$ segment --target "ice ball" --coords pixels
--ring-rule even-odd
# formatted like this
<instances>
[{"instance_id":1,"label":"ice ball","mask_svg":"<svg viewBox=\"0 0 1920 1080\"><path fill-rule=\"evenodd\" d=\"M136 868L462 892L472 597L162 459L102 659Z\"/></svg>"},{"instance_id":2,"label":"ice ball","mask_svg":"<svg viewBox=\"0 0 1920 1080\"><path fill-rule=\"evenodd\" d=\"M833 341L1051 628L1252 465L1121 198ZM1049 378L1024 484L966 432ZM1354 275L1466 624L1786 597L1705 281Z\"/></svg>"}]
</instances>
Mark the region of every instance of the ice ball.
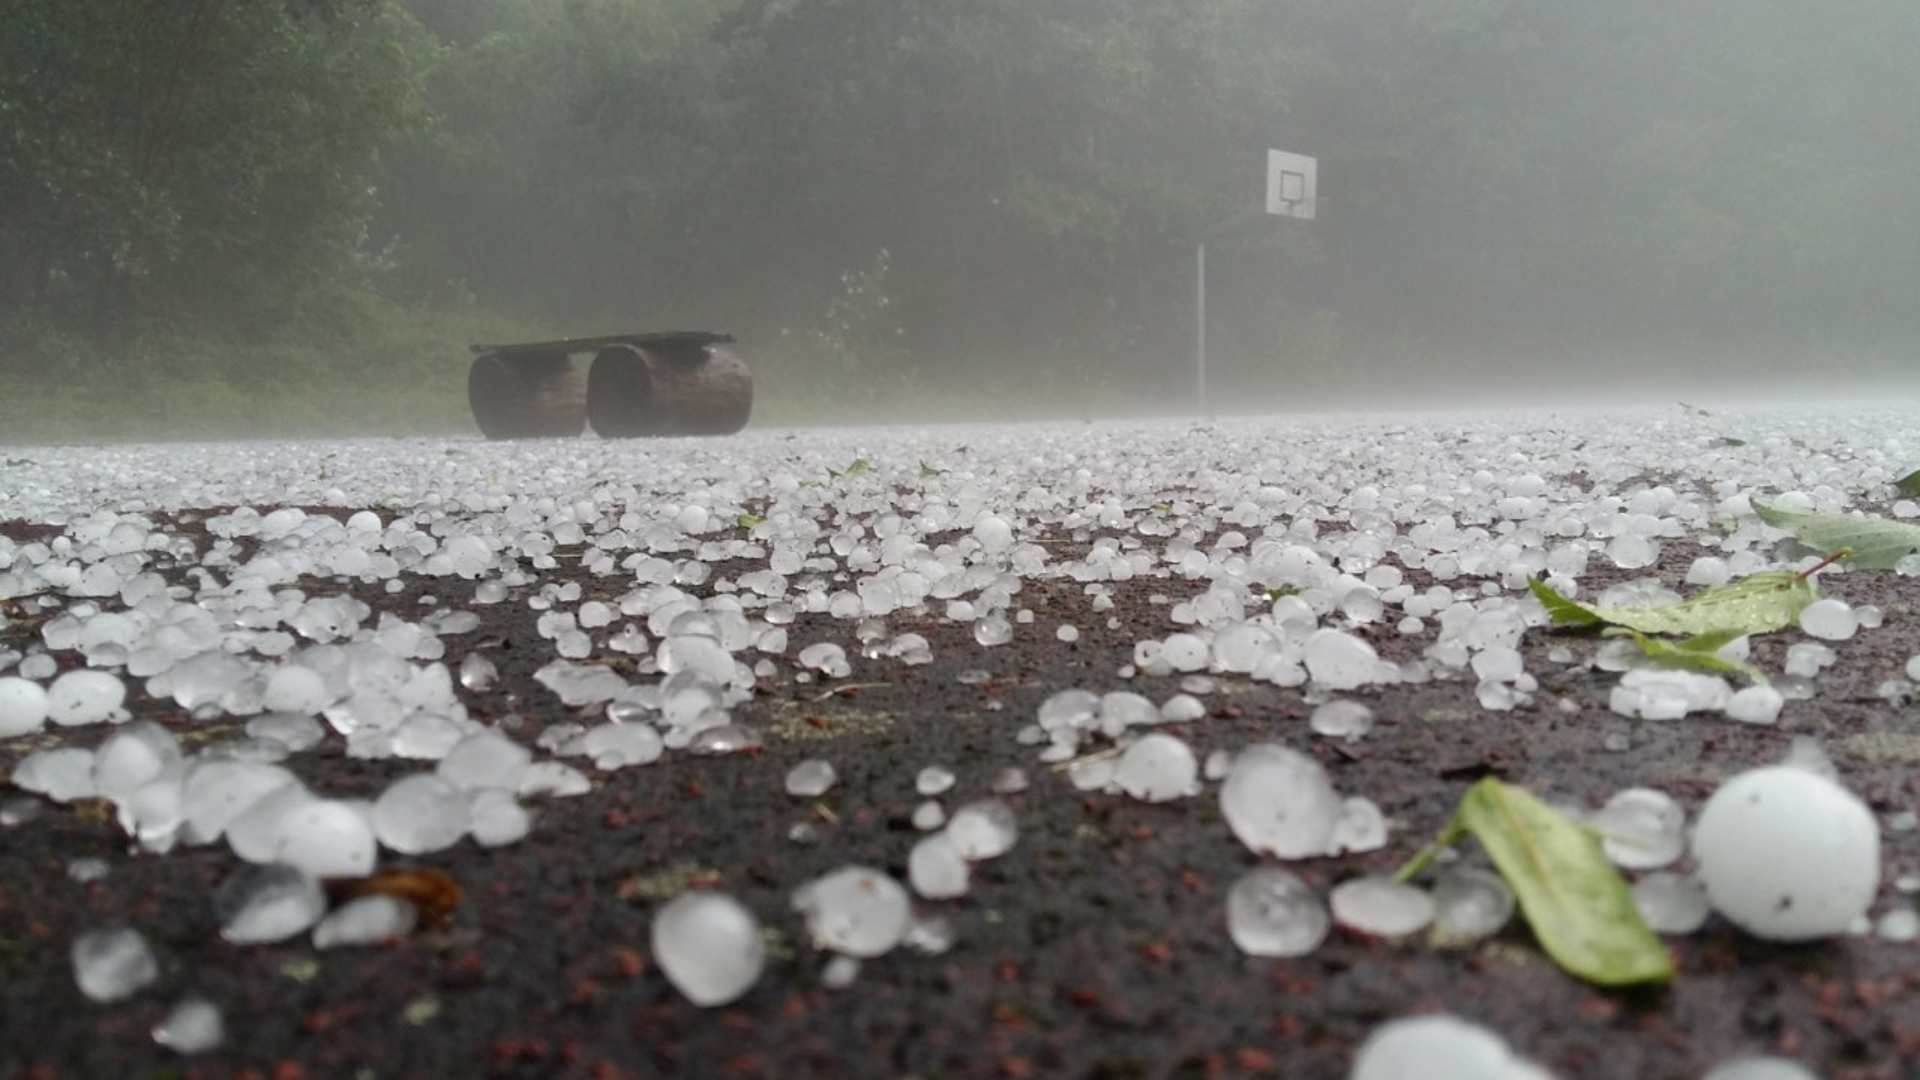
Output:
<instances>
[{"instance_id":1,"label":"ice ball","mask_svg":"<svg viewBox=\"0 0 1920 1080\"><path fill-rule=\"evenodd\" d=\"M694 1004L704 1007L723 1005L741 998L757 981L765 967L766 947L758 919L731 895L692 889L669 900L655 916L651 929L652 954L671 983Z\"/></svg>"},{"instance_id":2,"label":"ice ball","mask_svg":"<svg viewBox=\"0 0 1920 1080\"><path fill-rule=\"evenodd\" d=\"M1781 764L1752 770L1725 781L1702 808L1692 837L1699 879L1715 909L1749 933L1771 940L1798 941L1842 934L1869 909L1879 887L1880 841L1877 820L1861 800L1837 782L1801 768Z\"/></svg>"}]
</instances>

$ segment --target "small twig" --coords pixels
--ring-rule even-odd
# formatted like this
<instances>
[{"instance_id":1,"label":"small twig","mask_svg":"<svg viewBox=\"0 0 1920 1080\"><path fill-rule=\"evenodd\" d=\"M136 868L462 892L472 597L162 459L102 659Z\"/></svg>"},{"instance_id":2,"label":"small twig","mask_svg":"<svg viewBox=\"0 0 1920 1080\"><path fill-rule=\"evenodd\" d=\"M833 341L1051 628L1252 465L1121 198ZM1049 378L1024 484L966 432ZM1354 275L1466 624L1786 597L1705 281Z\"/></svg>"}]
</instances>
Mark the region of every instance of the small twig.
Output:
<instances>
[{"instance_id":1,"label":"small twig","mask_svg":"<svg viewBox=\"0 0 1920 1080\"><path fill-rule=\"evenodd\" d=\"M1117 757L1124 753L1127 747L1123 746L1113 746L1087 754L1062 762L1056 763L1050 766L1050 771L1057 773L1068 771L1079 766Z\"/></svg>"},{"instance_id":2,"label":"small twig","mask_svg":"<svg viewBox=\"0 0 1920 1080\"><path fill-rule=\"evenodd\" d=\"M829 688L818 695L807 700L815 703L824 701L837 695L847 694L868 688L884 688L893 685L892 682L881 682L849 683Z\"/></svg>"}]
</instances>

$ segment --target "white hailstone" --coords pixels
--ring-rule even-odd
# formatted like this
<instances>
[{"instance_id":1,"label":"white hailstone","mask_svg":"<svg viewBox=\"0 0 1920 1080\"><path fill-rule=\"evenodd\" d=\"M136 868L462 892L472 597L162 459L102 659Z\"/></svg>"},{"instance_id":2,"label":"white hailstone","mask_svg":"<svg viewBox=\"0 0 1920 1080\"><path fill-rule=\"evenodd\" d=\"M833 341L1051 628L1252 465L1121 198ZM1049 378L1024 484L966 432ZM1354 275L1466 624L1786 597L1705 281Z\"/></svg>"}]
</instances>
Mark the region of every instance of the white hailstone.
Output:
<instances>
[{"instance_id":1,"label":"white hailstone","mask_svg":"<svg viewBox=\"0 0 1920 1080\"><path fill-rule=\"evenodd\" d=\"M803 915L815 946L861 958L880 956L894 948L904 936L911 920L911 901L905 888L883 872L860 866L848 866L802 885L793 894L793 908Z\"/></svg>"},{"instance_id":2,"label":"white hailstone","mask_svg":"<svg viewBox=\"0 0 1920 1080\"><path fill-rule=\"evenodd\" d=\"M1362 639L1346 632L1330 628L1323 628L1312 632L1305 642L1304 665L1312 681L1323 689L1333 691L1351 690L1377 681L1380 669L1379 658L1372 646Z\"/></svg>"},{"instance_id":3,"label":"white hailstone","mask_svg":"<svg viewBox=\"0 0 1920 1080\"><path fill-rule=\"evenodd\" d=\"M285 864L248 866L223 885L216 897L216 907L222 921L222 937L236 944L256 944L282 941L311 929L326 912L326 898L319 882L313 876Z\"/></svg>"},{"instance_id":4,"label":"white hailstone","mask_svg":"<svg viewBox=\"0 0 1920 1080\"><path fill-rule=\"evenodd\" d=\"M1373 800L1363 796L1348 796L1342 800L1341 809L1328 845L1328 854L1356 854L1378 850L1386 846L1388 839L1388 828L1384 814Z\"/></svg>"},{"instance_id":5,"label":"white hailstone","mask_svg":"<svg viewBox=\"0 0 1920 1080\"><path fill-rule=\"evenodd\" d=\"M698 1007L726 1005L744 996L757 982L765 968L766 948L761 926L752 912L732 896L716 892L691 889L676 896L662 906L653 919L650 934L653 957L673 986Z\"/></svg>"},{"instance_id":6,"label":"white hailstone","mask_svg":"<svg viewBox=\"0 0 1920 1080\"><path fill-rule=\"evenodd\" d=\"M1100 729L1109 736L1116 736L1130 726L1151 726L1163 721L1161 710L1146 696L1130 691L1109 691L1101 696L1098 716Z\"/></svg>"},{"instance_id":7,"label":"white hailstone","mask_svg":"<svg viewBox=\"0 0 1920 1080\"><path fill-rule=\"evenodd\" d=\"M1907 659L1904 670L1908 678L1916 682L1920 682L1920 653L1916 653Z\"/></svg>"},{"instance_id":8,"label":"white hailstone","mask_svg":"<svg viewBox=\"0 0 1920 1080\"><path fill-rule=\"evenodd\" d=\"M469 801L463 791L439 776L428 774L417 774L400 779L390 786L375 800L372 815L376 835L382 845L401 854L425 854L449 848L466 834L470 823Z\"/></svg>"},{"instance_id":9,"label":"white hailstone","mask_svg":"<svg viewBox=\"0 0 1920 1080\"><path fill-rule=\"evenodd\" d=\"M531 761L531 750L493 731L479 731L460 740L438 763L435 770L440 777L459 787L467 789L493 788L516 789Z\"/></svg>"},{"instance_id":10,"label":"white hailstone","mask_svg":"<svg viewBox=\"0 0 1920 1080\"><path fill-rule=\"evenodd\" d=\"M1909 906L1901 906L1883 913L1874 924L1874 933L1883 940L1907 942L1920 938L1920 912Z\"/></svg>"},{"instance_id":11,"label":"white hailstone","mask_svg":"<svg viewBox=\"0 0 1920 1080\"><path fill-rule=\"evenodd\" d=\"M1643 875L1631 885L1630 893L1635 906L1650 929L1660 934L1683 935L1694 933L1704 924L1712 909L1704 889L1694 876L1664 871Z\"/></svg>"},{"instance_id":12,"label":"white hailstone","mask_svg":"<svg viewBox=\"0 0 1920 1080\"><path fill-rule=\"evenodd\" d=\"M1237 838L1256 854L1271 854L1284 859L1309 858L1327 853L1343 806L1322 766L1312 758L1279 744L1256 744L1241 751L1235 758L1219 793L1222 813Z\"/></svg>"},{"instance_id":13,"label":"white hailstone","mask_svg":"<svg viewBox=\"0 0 1920 1080\"><path fill-rule=\"evenodd\" d=\"M285 712L269 712L250 719L245 726L245 733L250 737L258 739L270 739L281 744L291 753L309 750L324 740L327 731L320 721L311 716Z\"/></svg>"},{"instance_id":14,"label":"white hailstone","mask_svg":"<svg viewBox=\"0 0 1920 1080\"><path fill-rule=\"evenodd\" d=\"M579 740L579 751L592 759L595 767L604 770L612 770L634 765L645 765L658 760L664 752L664 742L661 735L649 724L642 722L601 724L587 730Z\"/></svg>"},{"instance_id":15,"label":"white hailstone","mask_svg":"<svg viewBox=\"0 0 1920 1080\"><path fill-rule=\"evenodd\" d=\"M274 670L268 678L261 701L262 707L271 712L283 712L309 715L318 713L333 701L324 676L311 668L298 664L286 664Z\"/></svg>"},{"instance_id":16,"label":"white hailstone","mask_svg":"<svg viewBox=\"0 0 1920 1080\"><path fill-rule=\"evenodd\" d=\"M1199 671L1207 668L1210 658L1210 651L1207 642L1195 634L1175 633L1162 640L1161 657L1175 672L1188 673Z\"/></svg>"},{"instance_id":17,"label":"white hailstone","mask_svg":"<svg viewBox=\"0 0 1920 1080\"><path fill-rule=\"evenodd\" d=\"M376 843L367 810L362 806L335 800L312 800L304 803L281 815L274 861L290 865L314 877L341 877L364 876L372 871L377 857Z\"/></svg>"},{"instance_id":18,"label":"white hailstone","mask_svg":"<svg viewBox=\"0 0 1920 1080\"><path fill-rule=\"evenodd\" d=\"M1733 695L1731 688L1723 678L1690 671L1637 668L1626 672L1610 692L1609 709L1617 714L1648 720L1666 720L1679 719L1695 711L1723 711Z\"/></svg>"},{"instance_id":19,"label":"white hailstone","mask_svg":"<svg viewBox=\"0 0 1920 1080\"><path fill-rule=\"evenodd\" d=\"M953 786L956 778L952 770L940 765L930 765L921 769L916 776L916 793L925 796L932 796L943 794Z\"/></svg>"},{"instance_id":20,"label":"white hailstone","mask_svg":"<svg viewBox=\"0 0 1920 1080\"><path fill-rule=\"evenodd\" d=\"M1516 907L1516 900L1511 890L1497 874L1475 867L1452 867L1436 879L1432 892L1435 907L1433 927L1437 942L1451 946L1465 946L1487 939L1500 932L1512 918Z\"/></svg>"},{"instance_id":21,"label":"white hailstone","mask_svg":"<svg viewBox=\"0 0 1920 1080\"><path fill-rule=\"evenodd\" d=\"M0 677L0 738L9 738L42 730L50 707L46 690L33 680L15 676Z\"/></svg>"},{"instance_id":22,"label":"white hailstone","mask_svg":"<svg viewBox=\"0 0 1920 1080\"><path fill-rule=\"evenodd\" d=\"M464 656L459 666L458 678L461 685L470 691L485 692L492 689L498 683L499 675L497 665L483 653L473 652Z\"/></svg>"},{"instance_id":23,"label":"white hailstone","mask_svg":"<svg viewBox=\"0 0 1920 1080\"><path fill-rule=\"evenodd\" d=\"M351 899L326 915L312 929L312 942L316 949L371 945L404 937L411 933L419 915L414 904L403 898L381 894L370 894Z\"/></svg>"},{"instance_id":24,"label":"white hailstone","mask_svg":"<svg viewBox=\"0 0 1920 1080\"><path fill-rule=\"evenodd\" d=\"M944 831L919 839L911 850L908 864L909 882L916 893L927 899L937 900L957 898L968 891L972 867Z\"/></svg>"},{"instance_id":25,"label":"white hailstone","mask_svg":"<svg viewBox=\"0 0 1920 1080\"><path fill-rule=\"evenodd\" d=\"M1271 629L1258 624L1241 622L1227 626L1216 634L1211 645L1212 667L1214 671L1245 674L1251 673L1266 655L1279 649L1280 642Z\"/></svg>"},{"instance_id":26,"label":"white hailstone","mask_svg":"<svg viewBox=\"0 0 1920 1080\"><path fill-rule=\"evenodd\" d=\"M503 789L488 788L472 793L469 809L469 833L477 844L484 848L496 848L519 842L530 832L531 816L519 803L514 793Z\"/></svg>"},{"instance_id":27,"label":"white hailstone","mask_svg":"<svg viewBox=\"0 0 1920 1080\"><path fill-rule=\"evenodd\" d=\"M107 1003L120 1001L132 996L155 981L159 974L158 963L143 935L130 927L85 932L76 938L71 946L71 959L76 983L84 995L93 1001Z\"/></svg>"},{"instance_id":28,"label":"white hailstone","mask_svg":"<svg viewBox=\"0 0 1920 1080\"><path fill-rule=\"evenodd\" d=\"M1292 957L1309 955L1322 944L1332 923L1325 904L1304 879L1284 868L1262 867L1244 874L1229 890L1225 903L1229 933L1236 946L1249 955L1269 957Z\"/></svg>"},{"instance_id":29,"label":"white hailstone","mask_svg":"<svg viewBox=\"0 0 1920 1080\"><path fill-rule=\"evenodd\" d=\"M1003 554L1011 548L1013 540L1011 525L1004 519L991 514L982 514L975 522L971 534L980 544L983 550L991 555Z\"/></svg>"},{"instance_id":30,"label":"white hailstone","mask_svg":"<svg viewBox=\"0 0 1920 1080\"><path fill-rule=\"evenodd\" d=\"M996 770L989 781L989 788L994 794L1003 795L1015 794L1025 791L1030 786L1030 782L1024 770L1016 766L1006 766Z\"/></svg>"},{"instance_id":31,"label":"white hailstone","mask_svg":"<svg viewBox=\"0 0 1920 1080\"><path fill-rule=\"evenodd\" d=\"M831 762L821 759L808 759L797 764L788 772L784 784L787 793L795 797L812 798L822 795L837 783L838 775Z\"/></svg>"},{"instance_id":32,"label":"white hailstone","mask_svg":"<svg viewBox=\"0 0 1920 1080\"><path fill-rule=\"evenodd\" d=\"M1692 836L1699 877L1715 909L1748 932L1772 940L1797 941L1842 934L1868 910L1878 890L1880 866L1880 840L1877 819L1859 798L1835 781L1803 769L1782 765L1750 770L1725 781L1702 808Z\"/></svg>"},{"instance_id":33,"label":"white hailstone","mask_svg":"<svg viewBox=\"0 0 1920 1080\"><path fill-rule=\"evenodd\" d=\"M164 773L181 768L184 758L176 737L166 728L152 721L138 721L118 727L96 749L93 764L93 788L100 795L118 802Z\"/></svg>"},{"instance_id":34,"label":"white hailstone","mask_svg":"<svg viewBox=\"0 0 1920 1080\"><path fill-rule=\"evenodd\" d=\"M1814 601L1800 611L1799 624L1802 630L1811 636L1825 640L1847 640L1854 636L1859 626L1858 619L1852 607L1840 599L1829 597Z\"/></svg>"},{"instance_id":35,"label":"white hailstone","mask_svg":"<svg viewBox=\"0 0 1920 1080\"><path fill-rule=\"evenodd\" d=\"M1653 565L1660 558L1661 544L1646 536L1634 534L1624 534L1609 540L1605 550L1607 557L1620 569L1641 569Z\"/></svg>"},{"instance_id":36,"label":"white hailstone","mask_svg":"<svg viewBox=\"0 0 1920 1080\"><path fill-rule=\"evenodd\" d=\"M1013 848L1017 841L1017 820L1011 807L999 799L986 799L965 804L954 812L948 822L946 832L963 857L973 861L982 861L998 857Z\"/></svg>"},{"instance_id":37,"label":"white hailstone","mask_svg":"<svg viewBox=\"0 0 1920 1080\"><path fill-rule=\"evenodd\" d=\"M1815 642L1799 642L1788 647L1783 663L1783 670L1786 674L1808 678L1814 677L1837 660L1837 654L1831 647Z\"/></svg>"},{"instance_id":38,"label":"white hailstone","mask_svg":"<svg viewBox=\"0 0 1920 1080\"><path fill-rule=\"evenodd\" d=\"M1333 919L1343 925L1363 933L1389 937L1400 937L1420 931L1432 923L1435 908L1431 895L1424 889L1383 876L1369 876L1344 881L1330 892L1329 901Z\"/></svg>"},{"instance_id":39,"label":"white hailstone","mask_svg":"<svg viewBox=\"0 0 1920 1080\"><path fill-rule=\"evenodd\" d=\"M1715 556L1702 556L1695 559L1690 565L1684 579L1685 584L1699 586L1717 586L1726 584L1731 578L1731 570L1726 560Z\"/></svg>"},{"instance_id":40,"label":"white hailstone","mask_svg":"<svg viewBox=\"0 0 1920 1080\"><path fill-rule=\"evenodd\" d=\"M973 635L977 643L984 647L993 647L1006 644L1013 638L1012 625L1003 613L996 611L988 614L974 622Z\"/></svg>"},{"instance_id":41,"label":"white hailstone","mask_svg":"<svg viewBox=\"0 0 1920 1080\"><path fill-rule=\"evenodd\" d=\"M1637 787L1625 789L1613 795L1601 809L1589 817L1587 824L1600 834L1602 849L1609 860L1619 867L1638 870L1658 869L1669 865L1681 857L1686 848L1685 811L1671 796L1653 789Z\"/></svg>"},{"instance_id":42,"label":"white hailstone","mask_svg":"<svg viewBox=\"0 0 1920 1080\"><path fill-rule=\"evenodd\" d=\"M831 678L844 678L852 672L842 646L829 642L819 642L802 648L797 658L802 667L814 670Z\"/></svg>"},{"instance_id":43,"label":"white hailstone","mask_svg":"<svg viewBox=\"0 0 1920 1080\"><path fill-rule=\"evenodd\" d=\"M181 1000L168 1014L151 1028L151 1035L156 1043L183 1055L193 1055L217 1049L224 1041L224 1022L219 1008L212 1002L203 998L194 997Z\"/></svg>"},{"instance_id":44,"label":"white hailstone","mask_svg":"<svg viewBox=\"0 0 1920 1080\"><path fill-rule=\"evenodd\" d=\"M1374 1029L1360 1047L1347 1080L1549 1080L1551 1074L1515 1055L1504 1039L1486 1028L1446 1013L1394 1019Z\"/></svg>"},{"instance_id":45,"label":"white hailstone","mask_svg":"<svg viewBox=\"0 0 1920 1080\"><path fill-rule=\"evenodd\" d=\"M1787 1058L1755 1055L1731 1059L1717 1063L1701 1080L1819 1080L1818 1075L1799 1063Z\"/></svg>"},{"instance_id":46,"label":"white hailstone","mask_svg":"<svg viewBox=\"0 0 1920 1080\"><path fill-rule=\"evenodd\" d=\"M1372 709L1364 703L1349 699L1336 699L1317 706L1310 716L1310 726L1317 734L1351 740L1360 738L1372 729L1374 718Z\"/></svg>"},{"instance_id":47,"label":"white hailstone","mask_svg":"<svg viewBox=\"0 0 1920 1080\"><path fill-rule=\"evenodd\" d=\"M109 672L77 668L61 675L47 689L47 719L56 725L75 726L103 722L111 718L124 702L127 688L119 677Z\"/></svg>"},{"instance_id":48,"label":"white hailstone","mask_svg":"<svg viewBox=\"0 0 1920 1080\"><path fill-rule=\"evenodd\" d=\"M1755 685L1742 688L1731 696L1725 708L1725 714L1729 719L1739 722L1760 725L1769 725L1776 722L1784 706L1785 697L1779 690L1769 685Z\"/></svg>"},{"instance_id":49,"label":"white hailstone","mask_svg":"<svg viewBox=\"0 0 1920 1080\"><path fill-rule=\"evenodd\" d=\"M1114 779L1127 794L1146 803L1165 802L1195 794L1199 789L1197 759L1189 746L1179 738L1161 733L1152 733L1135 740L1122 755L1115 770Z\"/></svg>"},{"instance_id":50,"label":"white hailstone","mask_svg":"<svg viewBox=\"0 0 1920 1080\"><path fill-rule=\"evenodd\" d=\"M947 822L947 816L944 808L938 800L927 799L917 805L911 815L911 822L915 828L923 832L938 829Z\"/></svg>"},{"instance_id":51,"label":"white hailstone","mask_svg":"<svg viewBox=\"0 0 1920 1080\"><path fill-rule=\"evenodd\" d=\"M688 751L696 755L719 755L745 752L757 749L765 743L756 729L734 723L723 723L704 728L697 732L687 744Z\"/></svg>"},{"instance_id":52,"label":"white hailstone","mask_svg":"<svg viewBox=\"0 0 1920 1080\"><path fill-rule=\"evenodd\" d=\"M553 761L540 761L532 764L524 775L518 794L524 798L547 796L556 797L568 797L584 794L592 790L592 783L581 771L566 763Z\"/></svg>"},{"instance_id":53,"label":"white hailstone","mask_svg":"<svg viewBox=\"0 0 1920 1080\"><path fill-rule=\"evenodd\" d=\"M819 976L820 985L827 990L843 990L851 986L858 978L861 968L861 962L853 957L842 954L838 954L830 958L822 967Z\"/></svg>"},{"instance_id":54,"label":"white hailstone","mask_svg":"<svg viewBox=\"0 0 1920 1080\"><path fill-rule=\"evenodd\" d=\"M1161 720L1170 723L1181 723L1201 719L1207 714L1207 708L1202 701L1191 693L1183 692L1175 694L1162 703L1159 711Z\"/></svg>"}]
</instances>

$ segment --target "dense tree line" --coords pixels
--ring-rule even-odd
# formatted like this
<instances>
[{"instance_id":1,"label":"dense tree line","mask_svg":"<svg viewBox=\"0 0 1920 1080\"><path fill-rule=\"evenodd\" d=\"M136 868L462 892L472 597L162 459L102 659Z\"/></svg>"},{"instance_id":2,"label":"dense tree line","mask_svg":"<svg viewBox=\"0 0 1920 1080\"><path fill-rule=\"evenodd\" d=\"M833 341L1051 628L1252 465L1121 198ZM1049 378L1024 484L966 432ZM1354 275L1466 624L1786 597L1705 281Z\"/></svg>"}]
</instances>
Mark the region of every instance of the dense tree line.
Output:
<instances>
[{"instance_id":1,"label":"dense tree line","mask_svg":"<svg viewBox=\"0 0 1920 1080\"><path fill-rule=\"evenodd\" d=\"M478 309L563 329L727 327L833 379L885 379L954 371L1073 385L1172 379L1190 336L1193 243L1256 205L1268 146L1318 155L1324 196L1315 223L1240 220L1217 235L1215 340L1238 380L1308 384L1385 375L1474 355L1796 356L1909 350L1920 335L1920 223L1906 191L1920 168L1920 69L1905 57L1920 33L1920 8L1901 0L1854 0L1816 10L1790 0L1560 2L1556 0L968 0L16 0L0 8L0 319L16 361L49 341L172 333L312 335L366 310Z\"/></svg>"}]
</instances>

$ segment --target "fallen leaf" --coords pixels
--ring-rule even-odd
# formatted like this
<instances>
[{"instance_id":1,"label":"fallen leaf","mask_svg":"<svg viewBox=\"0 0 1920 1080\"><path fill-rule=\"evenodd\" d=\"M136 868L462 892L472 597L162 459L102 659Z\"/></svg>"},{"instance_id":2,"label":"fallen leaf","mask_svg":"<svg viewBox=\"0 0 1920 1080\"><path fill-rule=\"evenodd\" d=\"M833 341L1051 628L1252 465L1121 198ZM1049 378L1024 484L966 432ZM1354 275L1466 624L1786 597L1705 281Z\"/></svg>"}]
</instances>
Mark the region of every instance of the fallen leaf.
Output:
<instances>
[{"instance_id":1,"label":"fallen leaf","mask_svg":"<svg viewBox=\"0 0 1920 1080\"><path fill-rule=\"evenodd\" d=\"M1470 833L1478 838L1509 887L1541 946L1565 971L1600 986L1622 986L1670 979L1674 973L1668 952L1642 919L1620 874L1606 858L1593 831L1559 813L1526 790L1488 777L1467 788L1453 818L1439 838L1395 876L1403 881L1412 877L1441 849Z\"/></svg>"},{"instance_id":2,"label":"fallen leaf","mask_svg":"<svg viewBox=\"0 0 1920 1080\"><path fill-rule=\"evenodd\" d=\"M1529 578L1529 586L1556 625L1594 625L1615 626L1650 635L1666 634L1692 636L1727 633L1729 638L1775 630L1794 624L1801 610L1818 595L1810 575L1791 571L1766 571L1720 586L1708 588L1677 602L1652 606L1602 607L1568 599L1537 579Z\"/></svg>"},{"instance_id":3,"label":"fallen leaf","mask_svg":"<svg viewBox=\"0 0 1920 1080\"><path fill-rule=\"evenodd\" d=\"M1788 530L1802 545L1822 551L1846 551L1841 560L1862 569L1894 569L1903 560L1920 552L1920 526L1864 515L1826 512L1781 510L1754 500L1753 509L1765 524Z\"/></svg>"}]
</instances>

